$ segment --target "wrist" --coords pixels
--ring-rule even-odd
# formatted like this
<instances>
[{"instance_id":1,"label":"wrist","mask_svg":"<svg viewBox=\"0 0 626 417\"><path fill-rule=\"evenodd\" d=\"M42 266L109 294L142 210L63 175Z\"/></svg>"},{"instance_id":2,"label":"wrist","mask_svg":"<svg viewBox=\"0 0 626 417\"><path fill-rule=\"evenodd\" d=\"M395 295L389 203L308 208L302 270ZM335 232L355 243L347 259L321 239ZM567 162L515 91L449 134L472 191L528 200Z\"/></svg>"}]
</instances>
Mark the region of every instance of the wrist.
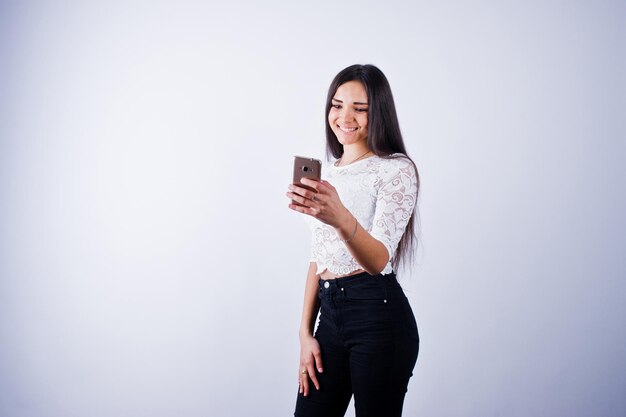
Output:
<instances>
[{"instance_id":1,"label":"wrist","mask_svg":"<svg viewBox=\"0 0 626 417\"><path fill-rule=\"evenodd\" d=\"M358 220L351 213L346 210L348 214L347 220L342 223L342 227L336 229L339 238L342 242L347 243L351 241L355 236L357 231L358 225Z\"/></svg>"},{"instance_id":2,"label":"wrist","mask_svg":"<svg viewBox=\"0 0 626 417\"><path fill-rule=\"evenodd\" d=\"M313 337L313 335L311 331L307 329L301 329L299 332L299 339L302 340L306 338Z\"/></svg>"},{"instance_id":3,"label":"wrist","mask_svg":"<svg viewBox=\"0 0 626 417\"><path fill-rule=\"evenodd\" d=\"M335 226L335 230L341 239L345 239L349 237L352 233L356 219L350 212L346 209L345 213L340 220L337 226Z\"/></svg>"}]
</instances>

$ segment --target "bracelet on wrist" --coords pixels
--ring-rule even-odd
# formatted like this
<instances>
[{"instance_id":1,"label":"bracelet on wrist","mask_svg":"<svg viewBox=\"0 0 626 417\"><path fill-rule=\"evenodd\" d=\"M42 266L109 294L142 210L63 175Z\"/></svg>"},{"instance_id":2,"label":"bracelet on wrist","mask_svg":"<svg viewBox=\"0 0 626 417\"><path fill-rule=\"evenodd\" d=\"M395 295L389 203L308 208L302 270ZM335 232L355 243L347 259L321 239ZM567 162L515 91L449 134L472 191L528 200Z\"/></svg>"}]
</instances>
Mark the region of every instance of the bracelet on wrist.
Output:
<instances>
[{"instance_id":1,"label":"bracelet on wrist","mask_svg":"<svg viewBox=\"0 0 626 417\"><path fill-rule=\"evenodd\" d=\"M354 218L355 222L354 229L350 237L346 239L345 240L340 238L341 241L345 243L347 243L352 240L355 236L357 231L358 225L358 221L355 216Z\"/></svg>"}]
</instances>

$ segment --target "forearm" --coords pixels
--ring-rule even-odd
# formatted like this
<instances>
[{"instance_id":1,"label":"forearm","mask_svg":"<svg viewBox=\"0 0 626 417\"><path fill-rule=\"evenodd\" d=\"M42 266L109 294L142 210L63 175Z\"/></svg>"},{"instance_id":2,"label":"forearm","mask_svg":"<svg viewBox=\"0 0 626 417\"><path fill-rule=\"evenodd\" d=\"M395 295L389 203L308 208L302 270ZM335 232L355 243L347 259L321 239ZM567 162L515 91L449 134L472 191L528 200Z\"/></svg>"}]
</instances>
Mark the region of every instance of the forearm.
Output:
<instances>
[{"instance_id":1,"label":"forearm","mask_svg":"<svg viewBox=\"0 0 626 417\"><path fill-rule=\"evenodd\" d=\"M313 333L314 327L319 309L318 288L317 264L314 262L310 262L306 281L301 324L300 329L300 337L314 334Z\"/></svg>"},{"instance_id":2,"label":"forearm","mask_svg":"<svg viewBox=\"0 0 626 417\"><path fill-rule=\"evenodd\" d=\"M348 240L344 243L354 258L363 268L367 272L371 275L375 275L381 272L385 267L389 260L389 253L386 247L378 240L371 236L369 232L362 227L351 213L347 212L345 218L341 221L340 226L336 228L337 232L342 240ZM356 231L355 228L355 221L356 223Z\"/></svg>"}]
</instances>

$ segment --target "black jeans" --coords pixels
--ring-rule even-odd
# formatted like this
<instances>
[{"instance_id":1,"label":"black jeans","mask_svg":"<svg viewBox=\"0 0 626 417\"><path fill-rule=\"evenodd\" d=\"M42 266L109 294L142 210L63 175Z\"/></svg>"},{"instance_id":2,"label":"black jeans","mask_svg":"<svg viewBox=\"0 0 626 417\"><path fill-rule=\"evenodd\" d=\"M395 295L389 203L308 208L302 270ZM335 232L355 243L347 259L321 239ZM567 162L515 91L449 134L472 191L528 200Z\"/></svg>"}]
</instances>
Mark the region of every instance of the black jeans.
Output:
<instances>
[{"instance_id":1,"label":"black jeans","mask_svg":"<svg viewBox=\"0 0 626 417\"><path fill-rule=\"evenodd\" d=\"M409 303L394 274L372 276L366 273L356 275L325 281L319 280L319 297L321 301L320 321L315 336L320 345L324 371L317 374L320 385L318 392L312 384L307 397L298 394L295 413L296 417L343 417L354 393L356 417L400 417L408 383L417 359L419 344L417 325Z\"/></svg>"}]
</instances>

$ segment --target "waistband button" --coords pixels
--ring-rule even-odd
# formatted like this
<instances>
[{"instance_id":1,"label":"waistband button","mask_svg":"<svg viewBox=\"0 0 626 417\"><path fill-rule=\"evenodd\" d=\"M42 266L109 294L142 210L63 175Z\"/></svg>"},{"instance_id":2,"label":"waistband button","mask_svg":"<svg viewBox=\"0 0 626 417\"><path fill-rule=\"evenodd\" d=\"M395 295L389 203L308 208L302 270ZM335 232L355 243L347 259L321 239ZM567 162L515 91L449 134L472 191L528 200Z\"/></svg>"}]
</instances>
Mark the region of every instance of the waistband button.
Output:
<instances>
[{"instance_id":1,"label":"waistband button","mask_svg":"<svg viewBox=\"0 0 626 417\"><path fill-rule=\"evenodd\" d=\"M325 288L329 288L330 285L329 282L325 282L324 285Z\"/></svg>"}]
</instances>

